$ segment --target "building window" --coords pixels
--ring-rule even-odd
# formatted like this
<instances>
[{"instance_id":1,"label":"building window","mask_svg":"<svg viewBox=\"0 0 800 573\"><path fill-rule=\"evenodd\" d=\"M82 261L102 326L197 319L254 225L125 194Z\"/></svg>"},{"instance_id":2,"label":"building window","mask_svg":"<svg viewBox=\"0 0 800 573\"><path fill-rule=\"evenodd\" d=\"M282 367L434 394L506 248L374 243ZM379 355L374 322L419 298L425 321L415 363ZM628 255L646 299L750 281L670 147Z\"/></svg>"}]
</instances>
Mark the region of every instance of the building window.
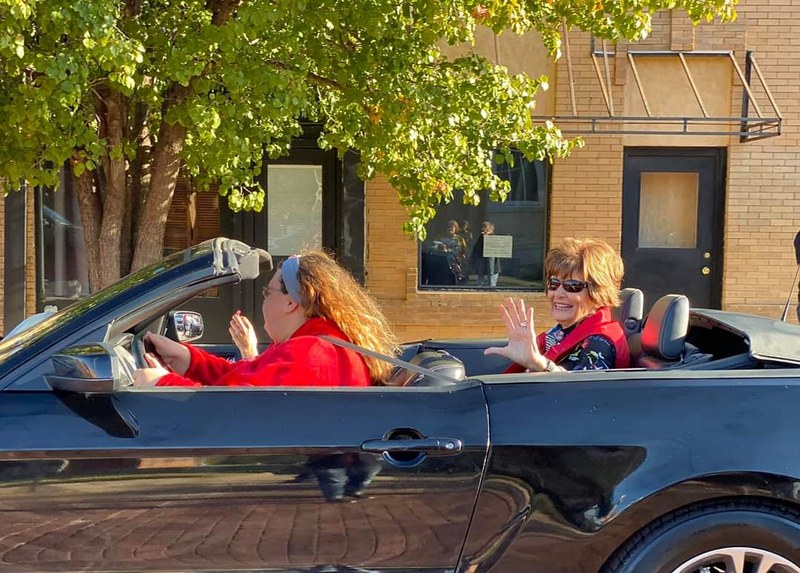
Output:
<instances>
[{"instance_id":1,"label":"building window","mask_svg":"<svg viewBox=\"0 0 800 573\"><path fill-rule=\"evenodd\" d=\"M88 264L85 254L84 238L76 194L73 189L71 177L65 176L66 172L62 169L60 174L61 180L58 189L37 188L38 253L39 265L37 276L40 307L53 304L60 308L90 294Z\"/></svg>"},{"instance_id":2,"label":"building window","mask_svg":"<svg viewBox=\"0 0 800 573\"><path fill-rule=\"evenodd\" d=\"M435 218L427 225L427 239L420 243L420 287L435 289L542 289L546 233L548 174L545 162L528 162L516 151L513 165L505 164L496 167L496 174L511 183L511 190L506 201L502 203L489 201L488 192L482 192L479 206L464 205L462 192L456 191L453 201L440 207Z\"/></svg>"},{"instance_id":3,"label":"building window","mask_svg":"<svg viewBox=\"0 0 800 573\"><path fill-rule=\"evenodd\" d=\"M305 248L322 248L323 165L271 164L267 166L267 249L272 256L285 257L299 252Z\"/></svg>"}]
</instances>

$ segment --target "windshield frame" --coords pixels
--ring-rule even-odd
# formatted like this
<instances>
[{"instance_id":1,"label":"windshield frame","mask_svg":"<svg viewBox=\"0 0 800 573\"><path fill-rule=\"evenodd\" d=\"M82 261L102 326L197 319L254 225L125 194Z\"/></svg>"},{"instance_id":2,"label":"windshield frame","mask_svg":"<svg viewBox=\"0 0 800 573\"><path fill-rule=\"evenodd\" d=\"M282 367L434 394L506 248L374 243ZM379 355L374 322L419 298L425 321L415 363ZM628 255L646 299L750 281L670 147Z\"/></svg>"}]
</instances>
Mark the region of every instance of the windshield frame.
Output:
<instances>
[{"instance_id":1,"label":"windshield frame","mask_svg":"<svg viewBox=\"0 0 800 573\"><path fill-rule=\"evenodd\" d=\"M146 296L150 292L154 297L168 284L183 276L192 276L194 281L205 276L211 278L225 274L235 274L236 269L229 265L223 265L222 249L228 246L223 243L227 239L212 239L168 256L160 261L124 277L113 284L45 318L40 322L13 336L0 341L0 378L4 377L12 370L32 355L42 351L73 333L94 323L98 317L112 313L119 314L122 307L141 300L145 303L152 297Z\"/></svg>"}]
</instances>

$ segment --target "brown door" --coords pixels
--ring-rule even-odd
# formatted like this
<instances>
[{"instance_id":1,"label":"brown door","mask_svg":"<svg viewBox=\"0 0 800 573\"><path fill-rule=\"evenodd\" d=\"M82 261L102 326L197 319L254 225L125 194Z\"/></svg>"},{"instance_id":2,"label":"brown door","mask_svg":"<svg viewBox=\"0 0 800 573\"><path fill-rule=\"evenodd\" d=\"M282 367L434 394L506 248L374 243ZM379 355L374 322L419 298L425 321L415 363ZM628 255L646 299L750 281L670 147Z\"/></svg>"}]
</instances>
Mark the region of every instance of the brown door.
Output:
<instances>
[{"instance_id":1,"label":"brown door","mask_svg":"<svg viewBox=\"0 0 800 573\"><path fill-rule=\"evenodd\" d=\"M622 252L626 268L624 285L644 290L646 310L661 296L669 293L686 294L694 308L719 308L721 300L722 245L726 150L722 148L626 148L624 162L623 191Z\"/></svg>"}]
</instances>

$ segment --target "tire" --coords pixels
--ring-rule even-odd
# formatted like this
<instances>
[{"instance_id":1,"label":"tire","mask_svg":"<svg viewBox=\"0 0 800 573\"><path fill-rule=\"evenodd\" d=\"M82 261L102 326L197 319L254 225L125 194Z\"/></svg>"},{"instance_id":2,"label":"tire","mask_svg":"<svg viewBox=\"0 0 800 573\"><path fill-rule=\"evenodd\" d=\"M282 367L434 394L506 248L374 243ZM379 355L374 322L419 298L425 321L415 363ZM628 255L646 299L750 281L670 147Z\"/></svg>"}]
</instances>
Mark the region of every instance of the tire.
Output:
<instances>
[{"instance_id":1,"label":"tire","mask_svg":"<svg viewBox=\"0 0 800 573\"><path fill-rule=\"evenodd\" d=\"M800 573L800 511L763 501L728 500L685 508L658 519L639 531L616 552L602 569L602 573Z\"/></svg>"}]
</instances>

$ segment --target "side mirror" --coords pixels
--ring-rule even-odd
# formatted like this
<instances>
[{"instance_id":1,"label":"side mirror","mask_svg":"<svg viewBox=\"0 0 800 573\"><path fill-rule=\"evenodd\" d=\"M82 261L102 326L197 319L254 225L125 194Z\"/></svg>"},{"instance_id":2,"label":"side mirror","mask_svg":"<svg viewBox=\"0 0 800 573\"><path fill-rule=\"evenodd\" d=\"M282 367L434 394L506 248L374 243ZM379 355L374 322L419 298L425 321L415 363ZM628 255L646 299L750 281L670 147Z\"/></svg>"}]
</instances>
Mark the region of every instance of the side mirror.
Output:
<instances>
[{"instance_id":1,"label":"side mirror","mask_svg":"<svg viewBox=\"0 0 800 573\"><path fill-rule=\"evenodd\" d=\"M180 342L189 342L201 338L204 332L204 325L202 316L200 313L189 311L170 311L167 317L165 336L173 340Z\"/></svg>"},{"instance_id":2,"label":"side mirror","mask_svg":"<svg viewBox=\"0 0 800 573\"><path fill-rule=\"evenodd\" d=\"M54 355L51 359L54 367L54 373L45 375L45 380L52 389L68 392L89 393L111 393L120 389L127 381L122 374L118 358L112 347L104 343L95 343L72 346Z\"/></svg>"}]
</instances>

